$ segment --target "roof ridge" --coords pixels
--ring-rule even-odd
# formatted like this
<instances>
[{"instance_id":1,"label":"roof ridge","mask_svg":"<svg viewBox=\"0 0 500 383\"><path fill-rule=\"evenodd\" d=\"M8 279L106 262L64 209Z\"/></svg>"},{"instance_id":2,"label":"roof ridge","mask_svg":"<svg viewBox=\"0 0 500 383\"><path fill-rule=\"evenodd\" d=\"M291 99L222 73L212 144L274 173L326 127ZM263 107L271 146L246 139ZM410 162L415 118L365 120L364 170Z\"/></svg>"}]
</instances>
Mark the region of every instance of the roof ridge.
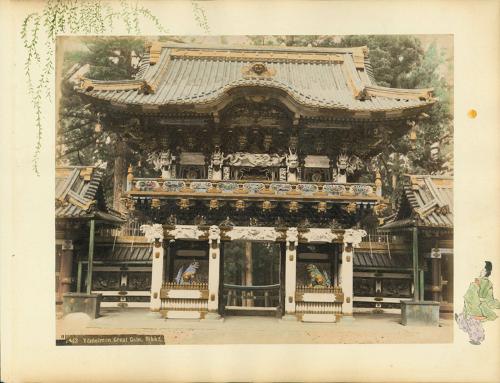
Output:
<instances>
[{"instance_id":1,"label":"roof ridge","mask_svg":"<svg viewBox=\"0 0 500 383\"><path fill-rule=\"evenodd\" d=\"M319 47L297 46L269 45L254 45L236 44L232 45L216 44L194 44L186 43L164 42L155 41L148 45L149 47L174 48L179 48L197 50L215 50L254 51L277 51L290 52L333 53L349 54L362 52L364 55L368 55L369 51L368 47L365 45L353 47Z\"/></svg>"}]
</instances>

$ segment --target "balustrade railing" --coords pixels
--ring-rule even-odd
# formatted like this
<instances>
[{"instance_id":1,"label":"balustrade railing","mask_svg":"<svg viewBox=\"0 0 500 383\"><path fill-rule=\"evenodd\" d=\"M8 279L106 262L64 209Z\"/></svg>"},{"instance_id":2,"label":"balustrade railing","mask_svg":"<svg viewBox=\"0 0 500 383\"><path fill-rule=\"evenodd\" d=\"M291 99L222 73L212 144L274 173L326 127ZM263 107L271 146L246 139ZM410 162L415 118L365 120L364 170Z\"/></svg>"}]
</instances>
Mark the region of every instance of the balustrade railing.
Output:
<instances>
[{"instance_id":1,"label":"balustrade railing","mask_svg":"<svg viewBox=\"0 0 500 383\"><path fill-rule=\"evenodd\" d=\"M259 286L247 286L224 284L224 290L223 297L226 307L240 308L245 307L262 307L266 308L277 307L280 305L280 284Z\"/></svg>"},{"instance_id":2,"label":"balustrade railing","mask_svg":"<svg viewBox=\"0 0 500 383\"><path fill-rule=\"evenodd\" d=\"M273 181L260 181L242 180L238 181L228 180L193 180L183 179L167 180L159 178L153 179L140 178L133 181L129 191L132 195L136 192L168 193L179 194L211 194L216 193L223 194L259 195L316 196L342 196L371 197L376 198L376 188L374 183L343 183L321 182L295 182Z\"/></svg>"}]
</instances>

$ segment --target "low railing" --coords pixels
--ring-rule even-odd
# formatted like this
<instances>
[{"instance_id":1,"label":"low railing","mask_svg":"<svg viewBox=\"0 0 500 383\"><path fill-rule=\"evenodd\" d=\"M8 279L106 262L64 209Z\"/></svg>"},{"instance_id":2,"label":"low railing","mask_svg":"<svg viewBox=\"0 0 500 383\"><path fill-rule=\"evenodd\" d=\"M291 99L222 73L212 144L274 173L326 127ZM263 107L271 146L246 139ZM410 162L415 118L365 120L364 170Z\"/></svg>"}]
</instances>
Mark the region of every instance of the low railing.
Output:
<instances>
[{"instance_id":1,"label":"low railing","mask_svg":"<svg viewBox=\"0 0 500 383\"><path fill-rule=\"evenodd\" d=\"M367 199L378 199L376 192L376 188L374 183L341 183L319 182L294 182L272 181L243 181L223 180L219 181L209 180L195 180L179 179L173 180L140 178L142 179L134 179L130 187L129 193L132 195L142 195L150 193L169 195L169 194L200 195L217 195L268 196L272 196L325 197L343 197L347 198L351 197L364 197Z\"/></svg>"},{"instance_id":2,"label":"low railing","mask_svg":"<svg viewBox=\"0 0 500 383\"><path fill-rule=\"evenodd\" d=\"M337 321L337 318L342 315L342 307L344 300L344 294L340 286L324 287L314 287L302 285L297 285L295 297L296 305L296 314L299 319L305 321L318 321L333 322Z\"/></svg>"},{"instance_id":3,"label":"low railing","mask_svg":"<svg viewBox=\"0 0 500 383\"><path fill-rule=\"evenodd\" d=\"M172 282L164 282L160 291L160 313L165 317L170 319L171 318L198 319L203 318L208 309L208 283L179 284Z\"/></svg>"},{"instance_id":4,"label":"low railing","mask_svg":"<svg viewBox=\"0 0 500 383\"><path fill-rule=\"evenodd\" d=\"M167 290L171 289L180 290L208 290L208 283L199 282L193 283L185 283L181 284L174 282L164 282L162 286L162 288Z\"/></svg>"},{"instance_id":5,"label":"low railing","mask_svg":"<svg viewBox=\"0 0 500 383\"><path fill-rule=\"evenodd\" d=\"M280 304L280 284L257 286L244 286L240 285L224 284L224 298L226 309L235 308L277 308Z\"/></svg>"}]
</instances>

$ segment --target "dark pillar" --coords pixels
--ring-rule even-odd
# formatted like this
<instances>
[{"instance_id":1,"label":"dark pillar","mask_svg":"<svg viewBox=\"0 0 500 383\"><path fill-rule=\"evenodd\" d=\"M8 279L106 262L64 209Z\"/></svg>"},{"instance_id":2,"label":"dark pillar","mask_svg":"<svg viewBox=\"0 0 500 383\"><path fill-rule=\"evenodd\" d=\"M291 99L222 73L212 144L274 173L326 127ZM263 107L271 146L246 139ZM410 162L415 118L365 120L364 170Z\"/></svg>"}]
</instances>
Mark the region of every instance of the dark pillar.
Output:
<instances>
[{"instance_id":1,"label":"dark pillar","mask_svg":"<svg viewBox=\"0 0 500 383\"><path fill-rule=\"evenodd\" d=\"M413 236L412 240L413 246L413 270L414 292L414 301L419 301L420 299L419 289L420 291L419 284L420 286L419 279L419 274L418 267L419 263L418 254L418 229L415 225L415 227L413 227Z\"/></svg>"},{"instance_id":2,"label":"dark pillar","mask_svg":"<svg viewBox=\"0 0 500 383\"><path fill-rule=\"evenodd\" d=\"M441 291L442 287L441 282L441 257L439 249L432 249L431 254L431 258L432 280L432 285L431 289L432 293L432 298L434 301L441 302Z\"/></svg>"},{"instance_id":3,"label":"dark pillar","mask_svg":"<svg viewBox=\"0 0 500 383\"><path fill-rule=\"evenodd\" d=\"M253 286L253 269L252 246L252 241L246 241L245 246L245 286ZM253 306L252 292L246 292L246 297L247 297L245 306Z\"/></svg>"},{"instance_id":4,"label":"dark pillar","mask_svg":"<svg viewBox=\"0 0 500 383\"><path fill-rule=\"evenodd\" d=\"M122 211L120 200L125 189L127 172L126 153L126 145L123 140L119 140L116 144L115 151L114 169L113 204L113 209L118 211Z\"/></svg>"},{"instance_id":5,"label":"dark pillar","mask_svg":"<svg viewBox=\"0 0 500 383\"><path fill-rule=\"evenodd\" d=\"M88 258L87 281L87 291L86 289L87 294L91 294L92 283L93 265L94 248L95 226L95 221L93 218L90 222L89 245L88 254Z\"/></svg>"},{"instance_id":6,"label":"dark pillar","mask_svg":"<svg viewBox=\"0 0 500 383\"><path fill-rule=\"evenodd\" d=\"M72 278L73 249L73 244L71 240L65 240L62 246L61 261L60 265L59 280L58 298L58 302L62 302L62 298L64 294L70 292L71 288Z\"/></svg>"}]
</instances>

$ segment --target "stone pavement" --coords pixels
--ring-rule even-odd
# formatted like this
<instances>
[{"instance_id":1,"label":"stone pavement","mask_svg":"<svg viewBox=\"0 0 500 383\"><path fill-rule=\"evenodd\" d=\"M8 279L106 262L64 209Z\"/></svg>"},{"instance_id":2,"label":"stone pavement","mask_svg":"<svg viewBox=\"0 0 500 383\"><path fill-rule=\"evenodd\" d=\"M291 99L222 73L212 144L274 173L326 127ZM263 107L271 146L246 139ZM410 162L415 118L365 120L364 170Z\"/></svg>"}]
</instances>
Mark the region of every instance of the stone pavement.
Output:
<instances>
[{"instance_id":1,"label":"stone pavement","mask_svg":"<svg viewBox=\"0 0 500 383\"><path fill-rule=\"evenodd\" d=\"M146 309L103 309L99 318L91 320L84 314L76 313L57 319L56 332L58 340L64 335L93 334L139 334L150 335L163 334L167 344L309 344L346 344L355 343L359 344L380 343L398 344L410 343L448 343L453 341L453 321L451 316L442 317L438 327L404 326L399 323L401 316L392 314L357 314L354 320L328 324L320 323L304 323L293 321L287 321L270 317L227 317L223 320L167 320L160 318L158 314L151 313Z\"/></svg>"}]
</instances>

